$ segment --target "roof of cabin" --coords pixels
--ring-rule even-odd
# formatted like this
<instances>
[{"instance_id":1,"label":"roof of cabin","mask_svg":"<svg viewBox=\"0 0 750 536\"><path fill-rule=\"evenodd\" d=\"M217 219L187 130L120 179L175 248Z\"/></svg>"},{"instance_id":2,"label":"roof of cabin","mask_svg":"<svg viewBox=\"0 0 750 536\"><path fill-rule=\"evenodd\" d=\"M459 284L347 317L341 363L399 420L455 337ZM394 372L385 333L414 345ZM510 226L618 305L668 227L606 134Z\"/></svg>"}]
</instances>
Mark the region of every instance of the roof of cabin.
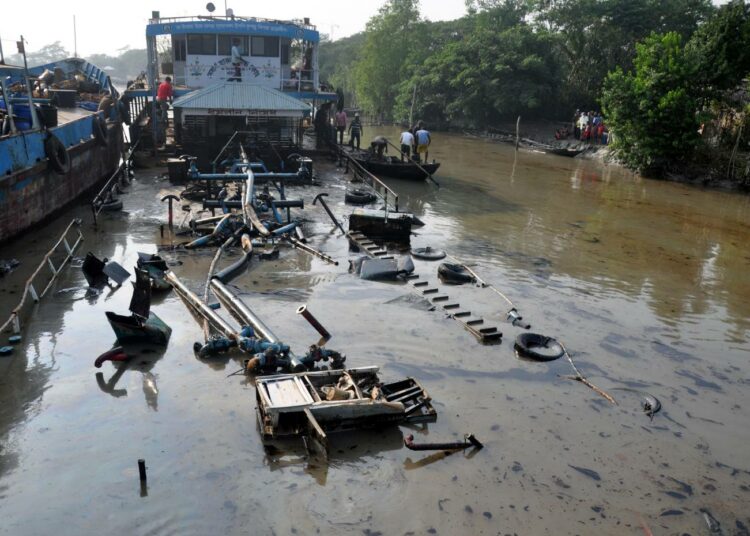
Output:
<instances>
[{"instance_id":1,"label":"roof of cabin","mask_svg":"<svg viewBox=\"0 0 750 536\"><path fill-rule=\"evenodd\" d=\"M309 110L309 106L301 101L278 90L254 84L226 81L196 90L175 100L173 104L173 108L194 109L233 110L267 110L301 112Z\"/></svg>"}]
</instances>

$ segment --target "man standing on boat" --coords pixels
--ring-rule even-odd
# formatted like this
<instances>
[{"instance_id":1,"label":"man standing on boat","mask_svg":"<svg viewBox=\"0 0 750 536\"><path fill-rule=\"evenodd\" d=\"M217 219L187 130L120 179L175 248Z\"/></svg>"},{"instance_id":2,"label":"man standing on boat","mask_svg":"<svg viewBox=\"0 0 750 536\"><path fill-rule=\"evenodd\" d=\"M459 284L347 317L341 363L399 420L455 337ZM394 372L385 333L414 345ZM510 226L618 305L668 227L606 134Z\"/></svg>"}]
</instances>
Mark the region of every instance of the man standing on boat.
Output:
<instances>
[{"instance_id":1,"label":"man standing on boat","mask_svg":"<svg viewBox=\"0 0 750 536\"><path fill-rule=\"evenodd\" d=\"M424 153L424 157L423 161L426 163L428 159L428 150L431 143L431 137L429 132L424 125L421 125L415 134L417 146L417 152L421 158L422 153Z\"/></svg>"},{"instance_id":2,"label":"man standing on boat","mask_svg":"<svg viewBox=\"0 0 750 536\"><path fill-rule=\"evenodd\" d=\"M363 134L363 130L361 122L359 113L355 113L355 117L349 126L350 140L349 144L353 150L354 144L356 138L356 149L360 150L361 136Z\"/></svg>"},{"instance_id":3,"label":"man standing on boat","mask_svg":"<svg viewBox=\"0 0 750 536\"><path fill-rule=\"evenodd\" d=\"M343 145L344 132L346 131L347 121L347 116L346 112L341 108L335 115L335 121L336 129L338 133L339 145Z\"/></svg>"},{"instance_id":4,"label":"man standing on boat","mask_svg":"<svg viewBox=\"0 0 750 536\"><path fill-rule=\"evenodd\" d=\"M410 130L406 130L401 133L400 142L400 148L402 155L402 161L404 161L404 156L410 160L412 148L414 145L415 140L414 136Z\"/></svg>"},{"instance_id":5,"label":"man standing on boat","mask_svg":"<svg viewBox=\"0 0 750 536\"><path fill-rule=\"evenodd\" d=\"M157 102L159 115L158 120L162 129L165 131L168 119L168 111L170 103L173 101L173 87L171 83L172 81L171 77L167 76L163 82L158 87L156 100Z\"/></svg>"},{"instance_id":6,"label":"man standing on boat","mask_svg":"<svg viewBox=\"0 0 750 536\"><path fill-rule=\"evenodd\" d=\"M238 82L242 81L241 67L242 63L242 57L240 51L240 43L239 39L234 38L232 42L231 53L231 62L234 68L234 75L231 80Z\"/></svg>"}]
</instances>

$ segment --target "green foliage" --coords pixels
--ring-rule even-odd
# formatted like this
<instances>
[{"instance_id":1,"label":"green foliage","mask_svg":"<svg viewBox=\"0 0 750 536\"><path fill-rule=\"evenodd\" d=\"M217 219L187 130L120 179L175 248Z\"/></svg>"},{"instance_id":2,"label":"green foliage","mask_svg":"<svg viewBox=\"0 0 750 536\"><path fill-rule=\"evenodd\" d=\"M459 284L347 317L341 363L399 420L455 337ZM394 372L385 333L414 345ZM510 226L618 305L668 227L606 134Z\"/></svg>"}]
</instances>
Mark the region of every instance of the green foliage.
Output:
<instances>
[{"instance_id":1,"label":"green foliage","mask_svg":"<svg viewBox=\"0 0 750 536\"><path fill-rule=\"evenodd\" d=\"M705 88L707 96L718 99L723 91L735 89L750 72L750 5L740 0L735 0L720 7L715 15L695 32L687 46L687 52L696 69L698 77L696 82Z\"/></svg>"},{"instance_id":2,"label":"green foliage","mask_svg":"<svg viewBox=\"0 0 750 536\"><path fill-rule=\"evenodd\" d=\"M449 43L427 59L409 80L401 84L396 117L403 120L412 100L414 87L417 86L416 115L434 124L449 123L467 126L485 126L498 120L522 114L538 115L547 108L556 92L556 66L550 53L551 39L547 32L536 32L522 22L523 13L506 11L503 7L473 15L471 31L462 39Z\"/></svg>"},{"instance_id":3,"label":"green foliage","mask_svg":"<svg viewBox=\"0 0 750 536\"><path fill-rule=\"evenodd\" d=\"M658 173L668 168L670 164L683 162L689 159L691 150L699 143L697 112L700 98L699 88L694 84L695 69L682 45L682 37L674 31L663 35L652 35L637 45L633 71L626 73L619 68L608 75L604 85L602 104L610 128L615 134L613 148L620 159L634 169Z\"/></svg>"},{"instance_id":4,"label":"green foliage","mask_svg":"<svg viewBox=\"0 0 750 536\"><path fill-rule=\"evenodd\" d=\"M653 33L677 32L686 40L712 11L710 0L564 0L553 2L538 0L534 18L539 26L552 32L557 36L556 49L561 67L566 74L563 99L571 107L593 108L598 99L602 83L608 73L618 67L626 70L631 69L637 43Z\"/></svg>"},{"instance_id":5,"label":"green foliage","mask_svg":"<svg viewBox=\"0 0 750 536\"><path fill-rule=\"evenodd\" d=\"M360 103L376 114L390 115L399 83L403 78L408 59L411 53L423 50L427 45L420 30L419 0L386 0L379 13L368 22L366 29L366 39L354 71L355 87Z\"/></svg>"}]
</instances>

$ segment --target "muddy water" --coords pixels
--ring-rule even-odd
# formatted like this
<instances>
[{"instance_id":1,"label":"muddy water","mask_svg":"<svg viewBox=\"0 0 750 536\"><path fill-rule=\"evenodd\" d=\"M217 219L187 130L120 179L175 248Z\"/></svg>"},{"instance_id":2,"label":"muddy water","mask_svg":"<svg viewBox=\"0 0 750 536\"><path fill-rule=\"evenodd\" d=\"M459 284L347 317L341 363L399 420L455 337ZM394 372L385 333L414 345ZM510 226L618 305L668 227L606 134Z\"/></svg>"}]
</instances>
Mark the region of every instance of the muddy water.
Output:
<instances>
[{"instance_id":1,"label":"muddy water","mask_svg":"<svg viewBox=\"0 0 750 536\"><path fill-rule=\"evenodd\" d=\"M24 339L12 357L0 359L0 534L83 534L102 530L125 534L644 534L644 525L655 534L709 534L700 509L708 509L727 534L746 534L750 493L750 402L748 398L750 305L748 197L640 179L616 167L526 152L483 141L438 133L433 156L444 162L437 178L442 186L390 181L404 205L427 223L412 239L412 245L444 247L505 293L537 331L561 339L581 371L620 402L615 407L584 385L560 377L573 372L565 360L539 364L516 358L511 342L521 330L503 322L508 305L488 289L452 288L447 293L505 333L501 345L481 346L455 322L432 310L402 285L359 281L346 273L347 245L311 201L321 188L293 188L291 196L305 198L305 230L312 243L343 262L337 268L286 248L278 261L256 261L234 284L271 329L300 353L316 340L315 333L294 311L303 302L335 336L328 345L347 353L349 366L379 364L385 380L414 375L430 391L440 416L435 424L336 437L329 463L307 458L301 445L286 442L264 451L256 428L254 385L242 376L227 376L240 367L238 356L201 362L191 352L201 330L174 295L155 298L153 308L174 330L168 349L131 347L137 357L129 367L93 366L94 358L115 343L103 312L125 312L131 295L127 287L89 296L79 269L68 269L26 325ZM5 312L17 301L21 282L56 233L73 215L83 217L84 248L132 267L138 253L171 244L158 230L167 217L159 196L175 189L154 170L142 170L124 198L125 212L106 216L96 230L85 207L78 207L22 241L3 248L1 257L19 257L25 264L1 282L0 304ZM406 451L402 436L412 432L418 441L447 441L472 432L487 445L484 450L450 455ZM162 252L188 286L200 292L212 252L187 253L167 249ZM343 173L321 161L317 172L337 214L345 218ZM646 390L660 399L664 409L651 420L641 412L639 396L622 388ZM138 484L137 458L146 458L149 477L145 495ZM417 273L433 279L436 265L418 261Z\"/></svg>"}]
</instances>

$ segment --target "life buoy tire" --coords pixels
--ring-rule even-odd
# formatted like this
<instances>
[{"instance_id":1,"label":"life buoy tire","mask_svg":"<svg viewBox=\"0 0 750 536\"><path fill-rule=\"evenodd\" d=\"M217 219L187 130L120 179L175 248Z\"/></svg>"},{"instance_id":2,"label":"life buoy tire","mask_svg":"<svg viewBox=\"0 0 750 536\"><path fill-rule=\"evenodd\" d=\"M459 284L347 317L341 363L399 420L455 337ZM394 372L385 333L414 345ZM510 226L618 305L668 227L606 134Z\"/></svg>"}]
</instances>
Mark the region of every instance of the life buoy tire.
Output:
<instances>
[{"instance_id":1,"label":"life buoy tire","mask_svg":"<svg viewBox=\"0 0 750 536\"><path fill-rule=\"evenodd\" d=\"M417 248L410 250L413 257L424 260L440 260L446 257L446 252L442 250L434 249L429 246L422 248Z\"/></svg>"},{"instance_id":2,"label":"life buoy tire","mask_svg":"<svg viewBox=\"0 0 750 536\"><path fill-rule=\"evenodd\" d=\"M441 263L438 268L438 275L443 282L456 284L471 283L475 281L475 278L467 271L465 267L459 264Z\"/></svg>"},{"instance_id":3,"label":"life buoy tire","mask_svg":"<svg viewBox=\"0 0 750 536\"><path fill-rule=\"evenodd\" d=\"M373 194L364 190L354 189L356 190L347 191L345 195L345 202L347 203L360 205L374 202L378 198Z\"/></svg>"},{"instance_id":4,"label":"life buoy tire","mask_svg":"<svg viewBox=\"0 0 750 536\"><path fill-rule=\"evenodd\" d=\"M514 347L518 354L527 358L539 361L553 361L563 356L565 352L562 346L556 339L539 334L533 333L522 333L517 336L515 342Z\"/></svg>"},{"instance_id":5,"label":"life buoy tire","mask_svg":"<svg viewBox=\"0 0 750 536\"><path fill-rule=\"evenodd\" d=\"M55 135L50 133L44 143L45 151L47 157L50 165L55 171L61 174L67 174L71 168L71 159L66 147L64 145Z\"/></svg>"},{"instance_id":6,"label":"life buoy tire","mask_svg":"<svg viewBox=\"0 0 750 536\"><path fill-rule=\"evenodd\" d=\"M122 210L123 206L122 200L117 199L109 202L102 203L101 207L101 211L112 212Z\"/></svg>"},{"instance_id":7,"label":"life buoy tire","mask_svg":"<svg viewBox=\"0 0 750 536\"><path fill-rule=\"evenodd\" d=\"M107 147L109 143L108 134L109 136L106 121L101 116L97 115L93 118L92 125L92 131L95 139L102 147Z\"/></svg>"}]
</instances>

